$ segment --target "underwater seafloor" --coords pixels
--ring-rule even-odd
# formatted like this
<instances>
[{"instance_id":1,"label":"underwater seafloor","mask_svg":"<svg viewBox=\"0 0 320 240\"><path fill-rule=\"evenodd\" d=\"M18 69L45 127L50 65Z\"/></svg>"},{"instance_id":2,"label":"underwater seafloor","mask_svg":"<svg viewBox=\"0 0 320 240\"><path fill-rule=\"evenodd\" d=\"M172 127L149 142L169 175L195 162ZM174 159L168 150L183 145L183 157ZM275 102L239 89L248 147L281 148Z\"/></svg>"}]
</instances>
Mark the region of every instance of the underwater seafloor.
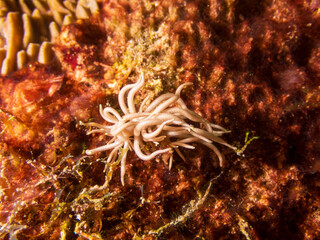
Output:
<instances>
[{"instance_id":1,"label":"underwater seafloor","mask_svg":"<svg viewBox=\"0 0 320 240\"><path fill-rule=\"evenodd\" d=\"M320 1L265 0L261 1L237 0L160 1L111 0L99 2L99 13L63 27L52 44L56 57L46 64L34 62L19 70L0 77L0 239L247 239L320 239ZM98 132L86 135L93 128L79 124L91 122L107 124L99 114L99 105L112 107L121 113L118 101L118 93L123 86L137 81L142 71L145 78L144 87L136 93L135 104L140 105L145 98L153 99L162 94L173 92L181 83L192 82L192 86L184 88L181 95L187 106L208 121L231 130L221 138L238 149L235 151L218 143L214 143L226 159L222 168L215 153L201 144L190 143L195 149L179 148L182 156L174 151L172 166L169 171L167 158L158 157L148 161L141 161L133 151L128 151L123 186L120 180L121 164L118 160L107 163L110 150L88 156L85 151L105 144L112 138ZM158 146L147 143L144 151L154 151Z\"/></svg>"}]
</instances>

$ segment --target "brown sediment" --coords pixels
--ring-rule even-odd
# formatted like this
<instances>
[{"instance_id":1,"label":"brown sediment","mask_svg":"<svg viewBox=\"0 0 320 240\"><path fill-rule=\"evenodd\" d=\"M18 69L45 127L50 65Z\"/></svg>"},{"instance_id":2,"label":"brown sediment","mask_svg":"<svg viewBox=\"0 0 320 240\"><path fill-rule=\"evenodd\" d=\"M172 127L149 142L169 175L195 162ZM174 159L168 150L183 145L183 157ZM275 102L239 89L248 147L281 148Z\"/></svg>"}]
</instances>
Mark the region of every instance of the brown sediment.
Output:
<instances>
[{"instance_id":1,"label":"brown sediment","mask_svg":"<svg viewBox=\"0 0 320 240\"><path fill-rule=\"evenodd\" d=\"M320 119L319 42L319 8L314 2L272 1L115 1L102 1L100 15L66 26L60 33L54 49L59 61L57 65L34 64L9 76L1 76L0 114L1 166L0 184L1 238L17 237L19 239L57 239L61 238L72 239L193 239L197 238L212 239L319 239L319 164ZM118 109L117 96L122 86L137 81L142 68L145 74L146 84L137 94L136 103L140 103L149 94L152 99L163 93L171 92L183 82L193 82L193 88L180 95L189 107L207 120L218 124L232 131L226 138L227 142L241 149L247 134L260 137L247 145L243 155L239 156L226 148L221 149L226 159L226 166L220 169L213 153L195 143L196 150L181 150L187 161L175 154L171 171L161 158L143 162L132 151L127 156L125 186L120 185L120 162L106 163L109 151L89 157L83 151L105 144L111 138L100 134L86 136L86 129L79 125L79 121L106 124L99 115L98 104Z\"/></svg>"}]
</instances>

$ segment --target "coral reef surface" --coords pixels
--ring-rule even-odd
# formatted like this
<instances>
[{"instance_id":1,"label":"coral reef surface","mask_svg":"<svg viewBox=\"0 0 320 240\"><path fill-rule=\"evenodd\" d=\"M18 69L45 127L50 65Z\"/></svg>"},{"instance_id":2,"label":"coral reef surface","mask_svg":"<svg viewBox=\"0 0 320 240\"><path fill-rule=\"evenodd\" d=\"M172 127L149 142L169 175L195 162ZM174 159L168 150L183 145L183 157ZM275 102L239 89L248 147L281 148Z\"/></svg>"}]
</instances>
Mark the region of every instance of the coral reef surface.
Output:
<instances>
[{"instance_id":1,"label":"coral reef surface","mask_svg":"<svg viewBox=\"0 0 320 240\"><path fill-rule=\"evenodd\" d=\"M320 239L320 3L316 1L264 0L260 1L236 0L172 0L168 1L134 0L98 0L100 13L64 26L58 32L53 48L56 58L46 64L35 62L17 71L0 76L0 239L224 239ZM179 148L181 154L173 153L171 170L164 154L147 161L141 160L135 152L120 148L116 155L112 149L87 155L88 151L104 145L113 138L96 130L93 125L84 126L79 124L92 122L106 126L111 125L99 114L99 106L118 111L122 110L118 96L122 88L138 81L143 70L144 84L135 94L132 103L147 106L155 99L163 94L172 93L182 84L192 82L179 95L187 107L207 121L231 131L222 138L237 150L220 145L219 149L224 157L224 166L220 167L217 155L205 146L196 142L188 143L189 148ZM153 153L155 144L147 144L141 151ZM125 165L120 160L127 153ZM107 161L111 153L115 160ZM125 169L125 176L121 175L121 167Z\"/></svg>"}]
</instances>

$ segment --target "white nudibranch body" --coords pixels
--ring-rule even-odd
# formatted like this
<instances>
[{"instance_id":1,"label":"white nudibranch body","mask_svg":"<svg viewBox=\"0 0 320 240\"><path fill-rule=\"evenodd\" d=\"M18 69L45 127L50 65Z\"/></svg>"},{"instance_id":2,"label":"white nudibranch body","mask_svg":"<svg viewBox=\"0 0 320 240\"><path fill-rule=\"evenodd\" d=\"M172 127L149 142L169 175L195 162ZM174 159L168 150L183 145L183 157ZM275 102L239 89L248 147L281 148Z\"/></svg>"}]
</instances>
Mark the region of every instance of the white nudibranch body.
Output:
<instances>
[{"instance_id":1,"label":"white nudibranch body","mask_svg":"<svg viewBox=\"0 0 320 240\"><path fill-rule=\"evenodd\" d=\"M104 120L113 125L104 125L96 123L81 123L81 124L95 128L87 133L88 135L94 133L102 133L113 138L107 144L94 149L86 150L86 155L92 155L102 151L111 150L106 162L114 162L119 154L121 165L121 182L124 186L125 164L128 150L134 151L139 158L146 161L152 159L161 154L170 154L169 168L172 164L172 160L173 148L184 159L183 155L178 148L181 147L191 149L196 148L190 143L197 142L203 144L214 151L219 160L220 166L223 166L224 158L220 151L213 143L214 142L224 145L236 151L236 148L225 142L220 136L229 131L218 125L210 123L196 113L188 109L185 103L180 97L181 91L187 86L192 85L192 83L185 83L179 86L175 93L166 93L156 98L147 106L145 106L147 101L143 101L137 111L135 103L135 95L145 83L143 72L136 83L127 85L122 88L118 95L118 102L123 113L122 117L114 108L109 107L103 108L100 104L99 108L101 116ZM149 149L158 149L150 153ZM125 149L120 155L121 149ZM190 124L192 121L196 126Z\"/></svg>"}]
</instances>

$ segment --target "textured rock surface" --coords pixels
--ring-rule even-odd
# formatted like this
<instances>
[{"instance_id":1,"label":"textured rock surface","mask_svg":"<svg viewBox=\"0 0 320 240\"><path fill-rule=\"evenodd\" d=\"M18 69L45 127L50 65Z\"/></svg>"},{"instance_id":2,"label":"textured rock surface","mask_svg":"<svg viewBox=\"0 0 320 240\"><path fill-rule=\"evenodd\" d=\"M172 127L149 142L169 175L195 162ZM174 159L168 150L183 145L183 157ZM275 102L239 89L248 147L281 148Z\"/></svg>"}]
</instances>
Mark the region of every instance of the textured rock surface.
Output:
<instances>
[{"instance_id":1,"label":"textured rock surface","mask_svg":"<svg viewBox=\"0 0 320 240\"><path fill-rule=\"evenodd\" d=\"M214 1L107 1L101 3L101 14L89 20L79 21L62 29L54 49L59 61L51 65L34 64L11 75L0 77L0 155L0 233L2 238L39 239L157 239L320 239L320 150L320 44L319 39L320 13L318 1ZM124 84L137 81L141 68L145 73L146 85L138 94L137 103L149 95L153 97L168 91L172 92L182 82L193 81L193 88L183 90L182 97L190 107L209 121L232 130L226 137L227 141L240 149L246 145L243 157L219 145L226 158L226 166L221 169L215 156L207 149L198 145L196 151L182 149L186 162L175 154L172 170L161 158L150 161L141 161L130 151L126 165L125 187L120 184L120 165L106 163L107 152L88 157L83 150L103 145L109 138L99 134L86 137L86 128L79 125L79 121L105 123L98 113L98 104L109 105L117 109L117 93ZM246 132L259 138L245 145Z\"/></svg>"}]
</instances>

